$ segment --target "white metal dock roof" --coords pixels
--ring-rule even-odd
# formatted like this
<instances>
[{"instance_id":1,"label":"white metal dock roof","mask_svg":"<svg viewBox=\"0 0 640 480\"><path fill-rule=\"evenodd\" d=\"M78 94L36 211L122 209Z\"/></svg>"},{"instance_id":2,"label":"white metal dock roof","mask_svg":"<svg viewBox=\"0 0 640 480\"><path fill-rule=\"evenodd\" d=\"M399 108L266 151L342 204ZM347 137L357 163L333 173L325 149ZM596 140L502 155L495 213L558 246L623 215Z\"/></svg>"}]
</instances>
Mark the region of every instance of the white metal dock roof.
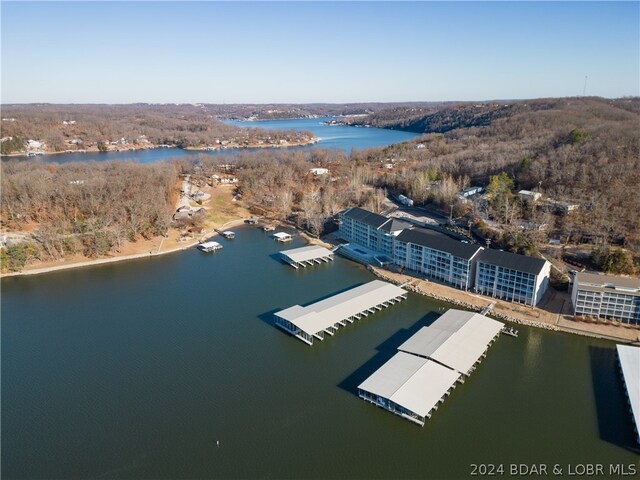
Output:
<instances>
[{"instance_id":1,"label":"white metal dock roof","mask_svg":"<svg viewBox=\"0 0 640 480\"><path fill-rule=\"evenodd\" d=\"M274 237L280 239L286 239L291 237L291 235L285 232L278 232L273 234Z\"/></svg>"},{"instance_id":2,"label":"white metal dock roof","mask_svg":"<svg viewBox=\"0 0 640 480\"><path fill-rule=\"evenodd\" d=\"M307 246L283 251L280 253L286 256L293 261L299 263L311 261L315 259L331 257L334 253L332 251L318 245L311 245Z\"/></svg>"},{"instance_id":3,"label":"white metal dock roof","mask_svg":"<svg viewBox=\"0 0 640 480\"><path fill-rule=\"evenodd\" d=\"M424 327L400 346L398 350L430 358L463 374L467 374L474 365L480 358L494 338L499 334L504 325L500 322L494 320L477 313L451 309L437 319L430 327Z\"/></svg>"},{"instance_id":4,"label":"white metal dock roof","mask_svg":"<svg viewBox=\"0 0 640 480\"><path fill-rule=\"evenodd\" d=\"M206 241L208 242L204 242L199 245L202 248L208 248L217 247L221 246L221 244L215 241Z\"/></svg>"},{"instance_id":5,"label":"white metal dock roof","mask_svg":"<svg viewBox=\"0 0 640 480\"><path fill-rule=\"evenodd\" d=\"M338 322L371 309L378 305L395 299L406 294L405 290L389 283L377 280L365 284L315 303L306 307L296 305L276 313L278 317L288 321L310 335L314 335L333 326Z\"/></svg>"},{"instance_id":6,"label":"white metal dock roof","mask_svg":"<svg viewBox=\"0 0 640 480\"><path fill-rule=\"evenodd\" d=\"M640 347L624 345L616 345L628 396L631 404L631 408L636 426L636 431L640 436Z\"/></svg>"},{"instance_id":7,"label":"white metal dock roof","mask_svg":"<svg viewBox=\"0 0 640 480\"><path fill-rule=\"evenodd\" d=\"M423 417L428 414L454 385L460 376L459 373L427 359L402 352L399 352L363 382L358 388L387 399Z\"/></svg>"}]
</instances>

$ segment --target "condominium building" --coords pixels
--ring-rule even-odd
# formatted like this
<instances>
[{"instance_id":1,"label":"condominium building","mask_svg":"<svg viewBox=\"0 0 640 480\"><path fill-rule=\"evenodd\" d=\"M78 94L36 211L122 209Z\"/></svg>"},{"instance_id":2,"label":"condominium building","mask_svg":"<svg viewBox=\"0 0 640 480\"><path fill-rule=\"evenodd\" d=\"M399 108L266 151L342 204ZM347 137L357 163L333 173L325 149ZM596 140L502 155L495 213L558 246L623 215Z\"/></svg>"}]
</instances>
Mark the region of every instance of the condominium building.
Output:
<instances>
[{"instance_id":1,"label":"condominium building","mask_svg":"<svg viewBox=\"0 0 640 480\"><path fill-rule=\"evenodd\" d=\"M477 265L475 275L475 290L479 293L501 299L533 306L537 305L542 298L548 286L551 263L546 260L497 250L484 249L476 258Z\"/></svg>"},{"instance_id":2,"label":"condominium building","mask_svg":"<svg viewBox=\"0 0 640 480\"><path fill-rule=\"evenodd\" d=\"M572 290L572 302L575 315L613 319L630 324L640 324L640 279L580 272L575 275Z\"/></svg>"},{"instance_id":3,"label":"condominium building","mask_svg":"<svg viewBox=\"0 0 640 480\"><path fill-rule=\"evenodd\" d=\"M393 257L393 239L403 230L412 228L411 224L392 218L390 218L356 207L349 209L342 213L339 228L340 236L346 240L362 246L372 251L381 253L391 258Z\"/></svg>"},{"instance_id":4,"label":"condominium building","mask_svg":"<svg viewBox=\"0 0 640 480\"><path fill-rule=\"evenodd\" d=\"M473 284L474 264L472 260L482 249L482 247L458 241L436 231L425 229L403 230L395 239L393 260L395 264L409 270L450 284L461 289L468 290Z\"/></svg>"},{"instance_id":5,"label":"condominium building","mask_svg":"<svg viewBox=\"0 0 640 480\"><path fill-rule=\"evenodd\" d=\"M351 208L342 213L339 233L341 237L353 244L351 249L341 250L342 254L362 263L372 263L379 260L376 255L383 254L396 265L408 271L447 283L459 289L470 290L501 299L535 306L540 302L548 286L551 265L547 260L496 250L490 250L477 245L457 240L439 231L415 227L402 221L376 214L360 208Z\"/></svg>"}]
</instances>

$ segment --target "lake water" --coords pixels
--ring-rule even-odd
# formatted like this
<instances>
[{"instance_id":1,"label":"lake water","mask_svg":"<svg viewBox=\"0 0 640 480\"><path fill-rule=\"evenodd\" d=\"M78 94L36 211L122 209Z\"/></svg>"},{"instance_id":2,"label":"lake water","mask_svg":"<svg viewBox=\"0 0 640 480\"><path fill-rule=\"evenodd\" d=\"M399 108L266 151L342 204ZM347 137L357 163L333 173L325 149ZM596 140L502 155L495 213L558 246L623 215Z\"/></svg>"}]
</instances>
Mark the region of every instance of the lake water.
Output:
<instances>
[{"instance_id":1,"label":"lake water","mask_svg":"<svg viewBox=\"0 0 640 480\"><path fill-rule=\"evenodd\" d=\"M637 465L638 455L612 343L522 327L518 338L500 337L472 377L455 389L423 429L357 398L356 386L395 353L395 348L419 328L432 322L445 304L410 294L408 300L339 330L336 335L309 347L272 325L272 312L296 304L305 304L373 279L366 269L344 259L298 271L277 260L277 251L302 245L300 238L284 247L256 228L237 228L235 241L220 240L225 248L212 255L193 250L165 256L30 277L2 279L2 479L40 478L467 478L473 463L577 464L591 463Z\"/></svg>"},{"instance_id":2,"label":"lake water","mask_svg":"<svg viewBox=\"0 0 640 480\"><path fill-rule=\"evenodd\" d=\"M324 117L312 119L280 120L270 121L228 121L227 123L243 127L251 128L308 130L321 139L318 143L303 147L289 147L294 149L301 148L306 150L318 147L345 150L348 154L353 149L362 149L390 145L418 137L415 133L384 129L343 126L330 126L322 122L335 117ZM149 163L183 157L194 157L201 154L210 155L232 155L248 150L242 149L232 149L207 152L201 151L192 151L175 148L158 148L158 149L116 152L63 153L53 155L34 157L38 159L60 163L76 161L102 161L109 160L132 161L143 163ZM27 159L32 157L3 157L3 160L11 158ZM253 152L258 149L248 149Z\"/></svg>"}]
</instances>

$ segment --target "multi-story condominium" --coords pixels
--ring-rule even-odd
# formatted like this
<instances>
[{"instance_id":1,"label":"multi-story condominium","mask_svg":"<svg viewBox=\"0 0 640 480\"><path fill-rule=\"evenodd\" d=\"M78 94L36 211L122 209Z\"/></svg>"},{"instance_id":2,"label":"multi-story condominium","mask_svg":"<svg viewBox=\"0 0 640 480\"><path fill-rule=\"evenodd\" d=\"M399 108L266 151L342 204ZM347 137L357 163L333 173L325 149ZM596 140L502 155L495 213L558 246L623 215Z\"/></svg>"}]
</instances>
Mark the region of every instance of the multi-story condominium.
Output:
<instances>
[{"instance_id":1,"label":"multi-story condominium","mask_svg":"<svg viewBox=\"0 0 640 480\"><path fill-rule=\"evenodd\" d=\"M364 263L370 263L377 260L376 254L384 254L398 266L421 275L447 283L457 288L474 291L501 299L535 306L540 302L548 286L551 265L547 260L496 250L492 250L457 240L443 233L431 229L415 228L407 223L370 212L360 208L351 208L342 213L339 231L341 237L353 244L354 249L342 254ZM370 252L358 252L358 245Z\"/></svg>"},{"instance_id":2,"label":"multi-story condominium","mask_svg":"<svg viewBox=\"0 0 640 480\"><path fill-rule=\"evenodd\" d=\"M547 289L551 264L547 260L512 253L499 250L484 249L476 259L475 290L479 293L510 301L534 306L538 304Z\"/></svg>"},{"instance_id":3,"label":"multi-story condominium","mask_svg":"<svg viewBox=\"0 0 640 480\"><path fill-rule=\"evenodd\" d=\"M375 252L379 252L391 258L393 257L393 238L403 230L413 228L410 224L393 218L389 218L360 208L355 207L349 209L342 213L339 231L341 237L348 241L362 246Z\"/></svg>"},{"instance_id":4,"label":"multi-story condominium","mask_svg":"<svg viewBox=\"0 0 640 480\"><path fill-rule=\"evenodd\" d=\"M461 242L435 231L425 229L403 230L395 239L394 254L393 258L395 264L404 268L447 283L461 289L467 290L473 286L474 272L474 257L483 250L480 246Z\"/></svg>"},{"instance_id":5,"label":"multi-story condominium","mask_svg":"<svg viewBox=\"0 0 640 480\"><path fill-rule=\"evenodd\" d=\"M572 290L572 301L575 315L581 316L598 317L618 320L622 322L636 325L640 324L640 279L620 277L580 272L575 275Z\"/></svg>"}]
</instances>

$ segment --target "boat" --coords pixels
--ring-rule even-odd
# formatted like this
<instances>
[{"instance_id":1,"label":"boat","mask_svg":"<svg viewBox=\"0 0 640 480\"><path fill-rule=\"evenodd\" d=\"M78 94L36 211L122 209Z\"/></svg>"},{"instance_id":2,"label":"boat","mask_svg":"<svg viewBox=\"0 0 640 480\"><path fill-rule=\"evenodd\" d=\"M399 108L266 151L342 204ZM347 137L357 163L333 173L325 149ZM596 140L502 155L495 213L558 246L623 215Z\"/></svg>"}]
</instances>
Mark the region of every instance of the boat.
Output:
<instances>
[{"instance_id":1,"label":"boat","mask_svg":"<svg viewBox=\"0 0 640 480\"><path fill-rule=\"evenodd\" d=\"M228 239L234 239L235 237L235 233L231 231L224 231L220 234L223 236Z\"/></svg>"}]
</instances>

